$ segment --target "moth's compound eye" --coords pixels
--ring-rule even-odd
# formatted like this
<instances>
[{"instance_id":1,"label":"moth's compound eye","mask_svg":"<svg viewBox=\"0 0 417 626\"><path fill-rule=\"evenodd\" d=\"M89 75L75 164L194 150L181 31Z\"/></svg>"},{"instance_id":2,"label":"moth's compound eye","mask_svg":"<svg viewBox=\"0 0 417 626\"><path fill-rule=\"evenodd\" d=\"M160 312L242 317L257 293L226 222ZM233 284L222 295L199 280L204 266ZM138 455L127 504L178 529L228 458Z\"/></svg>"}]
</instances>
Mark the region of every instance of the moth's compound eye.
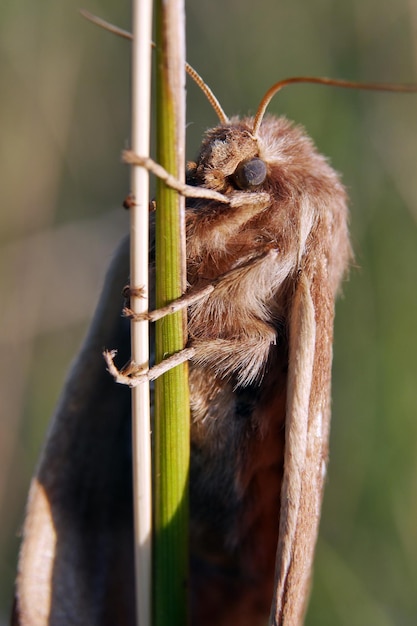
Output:
<instances>
[{"instance_id":1,"label":"moth's compound eye","mask_svg":"<svg viewBox=\"0 0 417 626\"><path fill-rule=\"evenodd\" d=\"M232 177L233 180L238 187L243 190L258 186L264 182L267 175L267 167L264 161L259 158L253 158L241 162L236 169Z\"/></svg>"}]
</instances>

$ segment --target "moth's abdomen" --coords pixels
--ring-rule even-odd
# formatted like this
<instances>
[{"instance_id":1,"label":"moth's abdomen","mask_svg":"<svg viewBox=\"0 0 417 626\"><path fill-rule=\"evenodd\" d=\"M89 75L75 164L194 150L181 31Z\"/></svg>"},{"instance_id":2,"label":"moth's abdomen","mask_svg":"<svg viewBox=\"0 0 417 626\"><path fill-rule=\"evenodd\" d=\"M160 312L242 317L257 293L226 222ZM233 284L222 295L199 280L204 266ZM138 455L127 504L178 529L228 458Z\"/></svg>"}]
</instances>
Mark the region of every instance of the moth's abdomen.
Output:
<instances>
[{"instance_id":1,"label":"moth's abdomen","mask_svg":"<svg viewBox=\"0 0 417 626\"><path fill-rule=\"evenodd\" d=\"M191 489L191 568L192 626L223 626L234 624L241 626L265 625L269 611L273 588L274 566L279 524L279 504L283 465L286 374L286 343L271 347L265 376L261 384L233 388L233 382L226 383L213 377L207 369L191 366L190 385L192 400L192 460L190 481Z\"/></svg>"}]
</instances>

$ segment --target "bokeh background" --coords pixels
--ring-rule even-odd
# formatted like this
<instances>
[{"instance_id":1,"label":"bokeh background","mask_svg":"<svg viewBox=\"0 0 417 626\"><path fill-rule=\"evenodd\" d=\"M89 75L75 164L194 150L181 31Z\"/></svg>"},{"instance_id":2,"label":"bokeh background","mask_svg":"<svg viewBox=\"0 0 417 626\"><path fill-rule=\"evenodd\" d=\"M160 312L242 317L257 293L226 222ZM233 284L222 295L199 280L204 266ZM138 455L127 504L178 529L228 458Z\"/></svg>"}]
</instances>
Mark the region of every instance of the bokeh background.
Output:
<instances>
[{"instance_id":1,"label":"bokeh background","mask_svg":"<svg viewBox=\"0 0 417 626\"><path fill-rule=\"evenodd\" d=\"M119 206L129 190L127 169L120 162L120 152L129 139L129 44L84 21L78 14L79 0L18 1L0 5L1 156L0 181L0 624L7 624L25 497L47 425L68 368L88 324L112 250L128 226L128 216ZM347 91L313 86L292 86L275 98L269 111L286 115L304 126L343 177L350 194L352 240L357 257L338 305L335 344L331 460L307 626L407 626L417 622L417 97ZM291 75L323 75L360 80L417 82L417 0L398 0L201 0L187 3L187 58L213 89L228 114L253 112L266 89L276 80ZM188 84L188 158L195 156L203 130L216 122L215 115L196 86ZM130 4L90 0L83 7L125 28L130 28Z\"/></svg>"}]
</instances>

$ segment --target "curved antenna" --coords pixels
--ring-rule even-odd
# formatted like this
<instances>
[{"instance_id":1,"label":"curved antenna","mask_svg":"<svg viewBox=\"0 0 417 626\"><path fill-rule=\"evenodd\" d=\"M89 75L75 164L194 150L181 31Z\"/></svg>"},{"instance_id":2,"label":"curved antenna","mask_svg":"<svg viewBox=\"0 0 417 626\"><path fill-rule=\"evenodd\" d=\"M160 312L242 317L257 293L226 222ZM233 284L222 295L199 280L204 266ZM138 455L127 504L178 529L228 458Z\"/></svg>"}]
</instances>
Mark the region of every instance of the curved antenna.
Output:
<instances>
[{"instance_id":1,"label":"curved antenna","mask_svg":"<svg viewBox=\"0 0 417 626\"><path fill-rule=\"evenodd\" d=\"M211 105L218 117L221 124L226 124L230 122L219 102L212 91L193 67L186 63L185 65L185 69L187 73L202 91ZM133 37L130 32L120 28L102 19L83 9L80 9L80 14L89 21L106 30L131 41ZM156 46L152 41L152 46Z\"/></svg>"},{"instance_id":2,"label":"curved antenna","mask_svg":"<svg viewBox=\"0 0 417 626\"><path fill-rule=\"evenodd\" d=\"M229 119L225 113L219 102L214 94L195 69L187 63L186 64L185 68L187 73L194 81L197 85L202 91L213 108L217 115L221 124L229 124Z\"/></svg>"},{"instance_id":3,"label":"curved antenna","mask_svg":"<svg viewBox=\"0 0 417 626\"><path fill-rule=\"evenodd\" d=\"M323 77L292 77L280 81L274 84L266 93L261 101L254 119L253 133L256 137L267 107L274 95L284 87L290 84L301 83L311 83L351 89L355 89L379 91L407 93L417 93L417 85L406 84L374 83L360 83L352 81L334 79Z\"/></svg>"}]
</instances>

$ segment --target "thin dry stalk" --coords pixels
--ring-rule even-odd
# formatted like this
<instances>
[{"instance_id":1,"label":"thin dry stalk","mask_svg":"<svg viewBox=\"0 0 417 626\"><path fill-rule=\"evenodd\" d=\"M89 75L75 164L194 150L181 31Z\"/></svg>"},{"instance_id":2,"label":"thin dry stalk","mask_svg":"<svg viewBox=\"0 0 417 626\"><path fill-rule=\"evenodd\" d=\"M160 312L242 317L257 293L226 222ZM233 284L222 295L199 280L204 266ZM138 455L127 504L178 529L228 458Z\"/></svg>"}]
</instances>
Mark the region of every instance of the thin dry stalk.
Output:
<instances>
[{"instance_id":1,"label":"thin dry stalk","mask_svg":"<svg viewBox=\"0 0 417 626\"><path fill-rule=\"evenodd\" d=\"M132 389L133 482L134 486L135 554L137 619L138 626L152 626L151 596L152 518L150 410L149 383L144 383ZM132 94L132 149L139 155L149 156L150 130L151 74L152 4L152 0L133 0ZM142 313L148 309L148 238L149 174L144 168L133 166L131 174L131 188L136 202L131 209L131 253L130 280L132 289L131 308L136 313ZM149 360L148 322L131 319L132 359L136 364L147 365ZM139 292L139 288L143 288L141 297L135 296L135 291Z\"/></svg>"}]
</instances>

